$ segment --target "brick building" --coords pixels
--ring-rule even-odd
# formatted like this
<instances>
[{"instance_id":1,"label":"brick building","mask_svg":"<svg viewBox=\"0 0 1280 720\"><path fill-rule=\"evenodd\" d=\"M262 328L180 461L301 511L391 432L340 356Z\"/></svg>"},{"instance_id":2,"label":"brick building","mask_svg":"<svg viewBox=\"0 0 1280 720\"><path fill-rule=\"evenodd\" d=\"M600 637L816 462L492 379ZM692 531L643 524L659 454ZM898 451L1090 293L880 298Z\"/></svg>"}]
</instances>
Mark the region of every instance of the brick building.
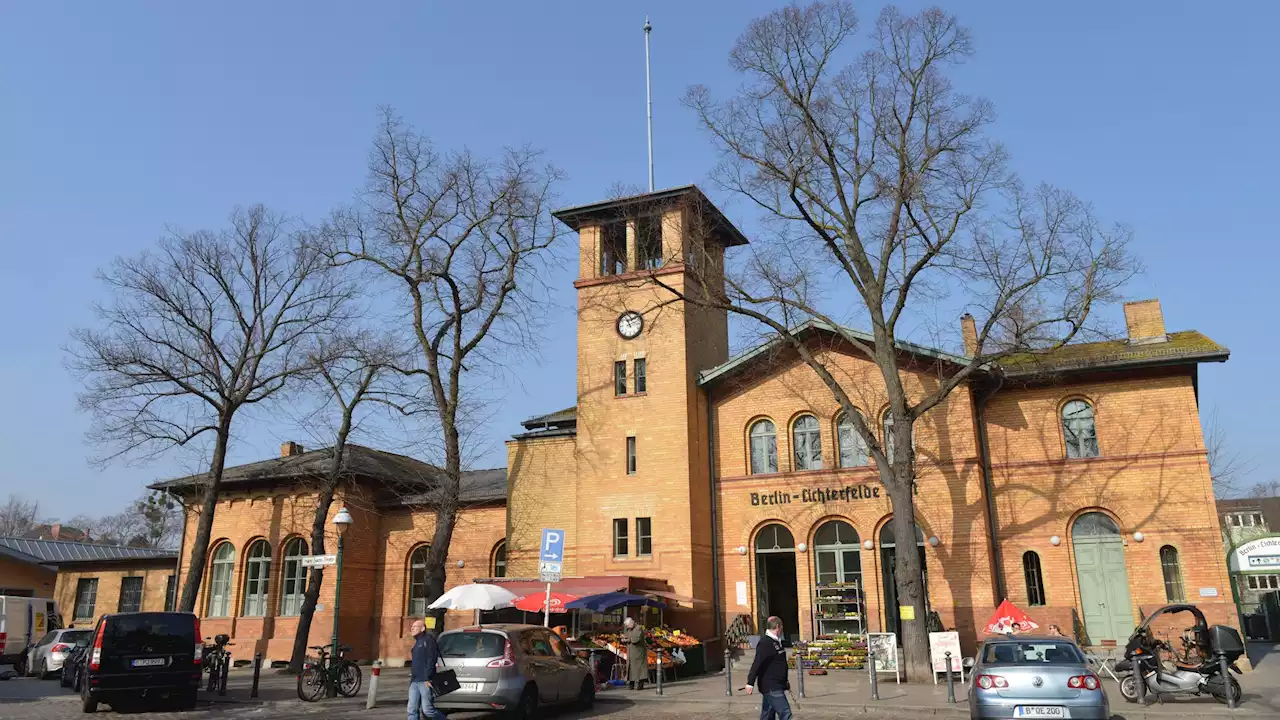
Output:
<instances>
[{"instance_id":1,"label":"brick building","mask_svg":"<svg viewBox=\"0 0 1280 720\"><path fill-rule=\"evenodd\" d=\"M1255 497L1218 500L1217 506L1234 594L1245 633L1250 640L1274 640L1280 637L1280 531L1280 497Z\"/></svg>"},{"instance_id":2,"label":"brick building","mask_svg":"<svg viewBox=\"0 0 1280 720\"><path fill-rule=\"evenodd\" d=\"M943 626L958 628L966 645L1001 598L1008 597L1042 623L1076 629L1087 640L1125 639L1141 613L1174 600L1195 601L1212 621L1236 623L1198 412L1198 363L1226 361L1229 351L1196 331L1167 332L1157 300L1126 304L1127 339L1069 346L1049 357L1013 358L963 384L915 424L919 529L914 538L895 538L886 530L890 508L863 450L819 378L777 340L730 357L727 314L673 302L672 290L695 294L719 277L726 253L748 240L693 186L559 211L556 216L579 236L576 405L524 422L525 431L507 441L508 468L469 475L470 499L449 552L448 585L493 576L536 578L540 529L553 526L567 532L563 588L642 588L669 598L668 621L709 639L737 616L781 615L792 638L837 631L894 631L901 621L893 595L892 558L910 545L925 558L928 604ZM215 626L277 658L285 657L293 636L288 595L310 532L314 475L325 456L287 445L282 458L229 470L199 607L209 634ZM413 558L434 529L429 499L414 503L382 490L390 482L429 481L429 465L363 448L340 502L353 512L342 591L342 634L361 657L403 658L408 624L425 606ZM850 389L864 418L882 428L886 396L876 368L830 327L810 322L801 334ZM924 393L965 359L944 350L900 344L908 391ZM311 639L328 637L333 584L327 581ZM183 548L189 547L195 523L188 521Z\"/></svg>"}]
</instances>

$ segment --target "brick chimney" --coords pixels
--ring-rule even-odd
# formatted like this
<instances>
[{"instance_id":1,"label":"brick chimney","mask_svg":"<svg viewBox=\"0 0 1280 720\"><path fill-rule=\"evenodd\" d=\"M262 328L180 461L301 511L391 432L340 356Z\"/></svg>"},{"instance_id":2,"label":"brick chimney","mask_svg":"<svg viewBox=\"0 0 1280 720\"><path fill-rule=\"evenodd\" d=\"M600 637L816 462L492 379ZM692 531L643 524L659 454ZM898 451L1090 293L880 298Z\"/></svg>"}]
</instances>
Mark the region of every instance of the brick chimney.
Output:
<instances>
[{"instance_id":1,"label":"brick chimney","mask_svg":"<svg viewBox=\"0 0 1280 720\"><path fill-rule=\"evenodd\" d=\"M1167 338L1162 311L1158 298L1125 303L1124 308L1129 344L1147 344L1165 342Z\"/></svg>"},{"instance_id":2,"label":"brick chimney","mask_svg":"<svg viewBox=\"0 0 1280 720\"><path fill-rule=\"evenodd\" d=\"M292 441L288 441L281 444L280 453L280 457L289 457L303 454L305 450L303 446Z\"/></svg>"},{"instance_id":3,"label":"brick chimney","mask_svg":"<svg viewBox=\"0 0 1280 720\"><path fill-rule=\"evenodd\" d=\"M965 313L961 318L962 332L965 354L970 357L975 356L978 352L978 338L975 320L971 314Z\"/></svg>"},{"instance_id":4,"label":"brick chimney","mask_svg":"<svg viewBox=\"0 0 1280 720\"><path fill-rule=\"evenodd\" d=\"M62 526L58 523L54 523L50 526L49 533L49 539L54 540L61 540L61 532Z\"/></svg>"}]
</instances>

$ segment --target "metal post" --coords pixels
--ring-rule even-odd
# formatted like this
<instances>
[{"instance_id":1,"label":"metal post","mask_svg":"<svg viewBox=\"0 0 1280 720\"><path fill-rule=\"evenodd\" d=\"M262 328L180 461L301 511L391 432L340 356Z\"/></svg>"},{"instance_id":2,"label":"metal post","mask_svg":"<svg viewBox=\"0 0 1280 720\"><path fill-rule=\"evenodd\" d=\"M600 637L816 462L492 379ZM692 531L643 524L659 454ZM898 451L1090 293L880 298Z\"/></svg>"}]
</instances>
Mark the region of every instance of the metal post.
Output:
<instances>
[{"instance_id":1,"label":"metal post","mask_svg":"<svg viewBox=\"0 0 1280 720\"><path fill-rule=\"evenodd\" d=\"M797 643L794 655L796 659L797 675L797 691L798 697L802 699L806 697L804 682L805 682L805 671L804 667L805 643Z\"/></svg>"},{"instance_id":2,"label":"metal post","mask_svg":"<svg viewBox=\"0 0 1280 720\"><path fill-rule=\"evenodd\" d=\"M647 17L644 26L645 40L646 91L647 117L648 155L649 164L648 171L648 179L649 193L654 191L653 147L652 124L652 108L650 74L650 58L649 39L652 27Z\"/></svg>"},{"instance_id":3,"label":"metal post","mask_svg":"<svg viewBox=\"0 0 1280 720\"><path fill-rule=\"evenodd\" d=\"M1233 678L1231 676L1228 662L1225 655L1219 654L1219 665L1227 701L1227 707L1234 710L1237 706L1234 694L1231 690L1231 682Z\"/></svg>"},{"instance_id":4,"label":"metal post","mask_svg":"<svg viewBox=\"0 0 1280 720\"><path fill-rule=\"evenodd\" d=\"M376 698L378 689L382 660L376 660L373 665L371 671L371 678L366 700L366 709L372 709L376 707Z\"/></svg>"},{"instance_id":5,"label":"metal post","mask_svg":"<svg viewBox=\"0 0 1280 720\"><path fill-rule=\"evenodd\" d=\"M340 604L344 543L344 533L339 531L336 563L335 582L335 593L329 671L330 678L326 678L327 691L326 696L330 698L336 697L340 669L337 661L339 641L339 626Z\"/></svg>"},{"instance_id":6,"label":"metal post","mask_svg":"<svg viewBox=\"0 0 1280 720\"><path fill-rule=\"evenodd\" d=\"M949 651L945 651L945 666L947 678L948 704L955 704L956 701L954 687L954 683L952 675L952 653Z\"/></svg>"},{"instance_id":7,"label":"metal post","mask_svg":"<svg viewBox=\"0 0 1280 720\"><path fill-rule=\"evenodd\" d=\"M226 696L226 691L229 668L232 662L232 658L230 652L225 652L224 659L219 671L220 675L219 682L218 696Z\"/></svg>"},{"instance_id":8,"label":"metal post","mask_svg":"<svg viewBox=\"0 0 1280 720\"><path fill-rule=\"evenodd\" d=\"M726 685L725 696L733 696L732 671L731 673L732 659L731 649L726 645L724 652L724 671L726 679Z\"/></svg>"},{"instance_id":9,"label":"metal post","mask_svg":"<svg viewBox=\"0 0 1280 720\"><path fill-rule=\"evenodd\" d=\"M546 586L544 614L544 627L550 627L549 621L550 615L550 605L551 599L552 583L548 582Z\"/></svg>"},{"instance_id":10,"label":"metal post","mask_svg":"<svg viewBox=\"0 0 1280 720\"><path fill-rule=\"evenodd\" d=\"M870 691L872 700L879 700L877 675L875 663L875 657L874 648L869 645L868 650L867 659L870 670Z\"/></svg>"},{"instance_id":11,"label":"metal post","mask_svg":"<svg viewBox=\"0 0 1280 720\"><path fill-rule=\"evenodd\" d=\"M259 695L259 679L263 653L259 652L254 654L253 667L253 677L250 698L257 698Z\"/></svg>"},{"instance_id":12,"label":"metal post","mask_svg":"<svg viewBox=\"0 0 1280 720\"><path fill-rule=\"evenodd\" d=\"M664 694L663 685L663 648L659 647L657 650L657 670L656 674L657 684L657 695L661 696Z\"/></svg>"}]
</instances>

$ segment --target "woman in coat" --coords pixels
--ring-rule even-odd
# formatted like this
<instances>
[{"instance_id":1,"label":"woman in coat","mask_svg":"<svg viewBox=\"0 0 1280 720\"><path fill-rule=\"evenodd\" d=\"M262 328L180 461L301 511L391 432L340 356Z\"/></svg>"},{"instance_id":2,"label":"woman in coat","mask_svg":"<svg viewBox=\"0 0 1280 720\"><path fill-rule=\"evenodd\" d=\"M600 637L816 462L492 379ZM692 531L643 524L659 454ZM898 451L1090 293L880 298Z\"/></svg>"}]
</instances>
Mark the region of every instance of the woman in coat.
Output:
<instances>
[{"instance_id":1,"label":"woman in coat","mask_svg":"<svg viewBox=\"0 0 1280 720\"><path fill-rule=\"evenodd\" d=\"M626 648L629 688L634 689L643 689L644 685L648 678L647 645L643 629L637 624L633 618L629 617L624 620L623 638Z\"/></svg>"}]
</instances>

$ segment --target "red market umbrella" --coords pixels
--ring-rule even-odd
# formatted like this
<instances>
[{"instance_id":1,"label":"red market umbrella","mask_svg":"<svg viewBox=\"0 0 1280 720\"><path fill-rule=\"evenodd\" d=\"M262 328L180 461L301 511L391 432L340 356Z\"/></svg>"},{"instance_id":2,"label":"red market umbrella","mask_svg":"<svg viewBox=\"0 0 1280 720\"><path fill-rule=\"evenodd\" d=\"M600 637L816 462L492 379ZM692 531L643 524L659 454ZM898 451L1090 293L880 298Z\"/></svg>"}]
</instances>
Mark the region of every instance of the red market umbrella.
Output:
<instances>
[{"instance_id":1,"label":"red market umbrella","mask_svg":"<svg viewBox=\"0 0 1280 720\"><path fill-rule=\"evenodd\" d=\"M986 625L985 632L989 634L1002 634L1027 632L1036 629L1040 626L1030 618L1027 614L1005 599L999 606Z\"/></svg>"},{"instance_id":2,"label":"red market umbrella","mask_svg":"<svg viewBox=\"0 0 1280 720\"><path fill-rule=\"evenodd\" d=\"M546 602L546 591L539 591L519 598L514 602L513 607L528 612L543 612ZM552 592L550 602L550 609L552 613L566 612L565 604L580 598L576 595Z\"/></svg>"}]
</instances>

